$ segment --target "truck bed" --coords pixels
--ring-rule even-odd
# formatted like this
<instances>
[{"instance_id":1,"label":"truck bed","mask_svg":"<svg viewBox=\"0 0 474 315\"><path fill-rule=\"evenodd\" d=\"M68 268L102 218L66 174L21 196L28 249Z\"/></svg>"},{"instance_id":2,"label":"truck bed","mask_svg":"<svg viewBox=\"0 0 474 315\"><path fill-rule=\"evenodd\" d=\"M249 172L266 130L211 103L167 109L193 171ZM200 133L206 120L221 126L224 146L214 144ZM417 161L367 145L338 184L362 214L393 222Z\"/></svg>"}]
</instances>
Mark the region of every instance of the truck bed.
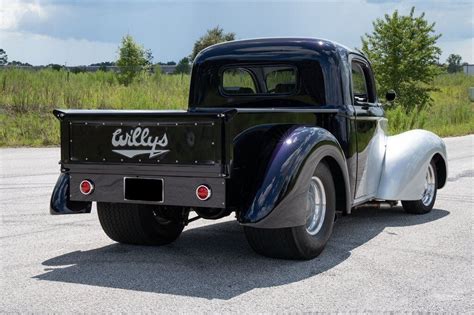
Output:
<instances>
[{"instance_id":1,"label":"truck bed","mask_svg":"<svg viewBox=\"0 0 474 315\"><path fill-rule=\"evenodd\" d=\"M239 204L241 198L249 198L253 190L253 178L265 170L262 167L271 156L272 137L280 137L282 132L295 125L318 126L331 129L330 117L339 114L336 108L319 109L311 108L262 108L258 109L236 108L210 108L197 110L179 111L148 110L144 111L106 110L55 110L54 113L61 122L61 160L62 172L68 175L72 189L69 196L71 201L81 201L149 203L155 194L151 193L148 198L125 198L131 186L126 184L127 179L154 180L162 194L158 203L165 205L218 208ZM199 201L195 196L195 190L201 183L213 188L213 197L205 201ZM84 195L77 188L85 178L91 181L98 187L92 195ZM237 194L231 194L227 197L227 185L237 186ZM136 186L135 191L141 190Z\"/></svg>"},{"instance_id":2,"label":"truck bed","mask_svg":"<svg viewBox=\"0 0 474 315\"><path fill-rule=\"evenodd\" d=\"M185 111L126 111L104 110L57 110L53 113L61 120L62 150L62 162L68 164L99 164L178 165L206 166L221 165L223 160L223 122L219 112L193 113Z\"/></svg>"},{"instance_id":3,"label":"truck bed","mask_svg":"<svg viewBox=\"0 0 474 315\"><path fill-rule=\"evenodd\" d=\"M178 175L182 173L188 176L193 174L222 177L229 175L229 168L234 159L233 142L240 133L247 129L258 125L293 124L325 125L326 117L337 114L338 109L264 108L258 109L236 108L208 108L198 111L171 110L55 110L54 114L61 122L61 164L72 171L99 171L103 173L115 173L118 169L122 172L145 173L151 170Z\"/></svg>"}]
</instances>

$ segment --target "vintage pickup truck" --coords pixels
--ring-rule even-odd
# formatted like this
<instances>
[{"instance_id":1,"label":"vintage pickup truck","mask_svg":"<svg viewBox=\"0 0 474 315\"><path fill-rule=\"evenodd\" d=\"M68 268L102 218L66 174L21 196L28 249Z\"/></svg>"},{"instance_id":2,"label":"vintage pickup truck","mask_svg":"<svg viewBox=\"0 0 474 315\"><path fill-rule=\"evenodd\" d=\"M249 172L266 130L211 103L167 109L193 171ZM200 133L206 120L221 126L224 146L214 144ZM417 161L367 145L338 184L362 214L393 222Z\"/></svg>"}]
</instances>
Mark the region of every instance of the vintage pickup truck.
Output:
<instances>
[{"instance_id":1,"label":"vintage pickup truck","mask_svg":"<svg viewBox=\"0 0 474 315\"><path fill-rule=\"evenodd\" d=\"M114 241L130 244L162 245L176 240L186 224L198 218L217 219L234 213L251 247L258 253L272 257L294 259L311 259L321 252L331 235L336 213L349 214L354 207L392 205L400 201L407 213L424 214L433 208L437 190L445 185L447 177L447 162L445 145L439 137L428 131L415 130L392 136L387 136L387 121L377 95L370 63L364 56L343 46L327 40L294 38L275 38L234 41L212 46L202 51L193 63L188 110L178 111L154 110L131 111L103 110L55 110L54 115L59 119L61 128L61 174L53 191L50 208L52 214L90 213L92 202L97 202L98 217L105 233ZM396 97L392 91L386 94L388 102Z\"/></svg>"}]
</instances>

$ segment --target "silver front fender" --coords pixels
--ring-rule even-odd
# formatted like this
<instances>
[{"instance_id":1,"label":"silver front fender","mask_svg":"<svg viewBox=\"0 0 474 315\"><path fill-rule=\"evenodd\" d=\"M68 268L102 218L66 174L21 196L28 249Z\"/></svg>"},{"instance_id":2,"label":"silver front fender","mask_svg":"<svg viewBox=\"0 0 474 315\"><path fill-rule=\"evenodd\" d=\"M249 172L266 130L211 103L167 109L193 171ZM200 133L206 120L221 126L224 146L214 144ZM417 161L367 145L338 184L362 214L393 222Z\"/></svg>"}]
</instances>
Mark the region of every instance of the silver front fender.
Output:
<instances>
[{"instance_id":1,"label":"silver front fender","mask_svg":"<svg viewBox=\"0 0 474 315\"><path fill-rule=\"evenodd\" d=\"M446 147L444 141L432 132L421 130L412 130L398 135L388 137L387 142L385 159L376 198L386 200L417 200L421 199L424 188L426 173L428 165L435 155L440 155L447 170L447 160Z\"/></svg>"}]
</instances>

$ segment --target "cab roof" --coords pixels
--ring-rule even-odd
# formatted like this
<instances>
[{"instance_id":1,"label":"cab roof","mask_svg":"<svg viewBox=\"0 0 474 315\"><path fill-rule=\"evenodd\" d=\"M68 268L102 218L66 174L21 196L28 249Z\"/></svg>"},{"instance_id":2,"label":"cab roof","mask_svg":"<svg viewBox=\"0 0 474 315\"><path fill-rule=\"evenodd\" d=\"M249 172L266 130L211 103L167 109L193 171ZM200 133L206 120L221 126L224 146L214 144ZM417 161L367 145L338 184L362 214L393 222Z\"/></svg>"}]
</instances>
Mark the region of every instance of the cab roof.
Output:
<instances>
[{"instance_id":1,"label":"cab roof","mask_svg":"<svg viewBox=\"0 0 474 315\"><path fill-rule=\"evenodd\" d=\"M242 58L259 59L269 59L278 58L278 56L285 56L287 59L290 55L294 59L311 59L327 55L344 53L346 54L354 52L345 46L329 40L314 38L309 38L284 37L280 38L263 38L239 40L231 41L213 45L201 51L193 62L198 64L207 61L229 59L237 60Z\"/></svg>"}]
</instances>

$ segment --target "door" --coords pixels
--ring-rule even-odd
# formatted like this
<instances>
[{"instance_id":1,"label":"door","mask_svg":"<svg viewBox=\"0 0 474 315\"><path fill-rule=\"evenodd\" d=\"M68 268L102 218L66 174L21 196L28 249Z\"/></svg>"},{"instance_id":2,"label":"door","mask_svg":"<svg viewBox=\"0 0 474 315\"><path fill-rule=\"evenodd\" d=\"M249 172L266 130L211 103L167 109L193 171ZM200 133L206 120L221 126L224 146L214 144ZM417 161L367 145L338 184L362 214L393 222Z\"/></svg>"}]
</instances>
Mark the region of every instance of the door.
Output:
<instances>
[{"instance_id":1,"label":"door","mask_svg":"<svg viewBox=\"0 0 474 315\"><path fill-rule=\"evenodd\" d=\"M353 56L350 58L352 71L351 72L352 98L355 111L355 123L357 155L357 166L354 202L357 204L371 199L375 196L380 180L385 153L387 121L384 117L384 112L377 100L374 81L372 71L368 62L363 58L359 56Z\"/></svg>"}]
</instances>

